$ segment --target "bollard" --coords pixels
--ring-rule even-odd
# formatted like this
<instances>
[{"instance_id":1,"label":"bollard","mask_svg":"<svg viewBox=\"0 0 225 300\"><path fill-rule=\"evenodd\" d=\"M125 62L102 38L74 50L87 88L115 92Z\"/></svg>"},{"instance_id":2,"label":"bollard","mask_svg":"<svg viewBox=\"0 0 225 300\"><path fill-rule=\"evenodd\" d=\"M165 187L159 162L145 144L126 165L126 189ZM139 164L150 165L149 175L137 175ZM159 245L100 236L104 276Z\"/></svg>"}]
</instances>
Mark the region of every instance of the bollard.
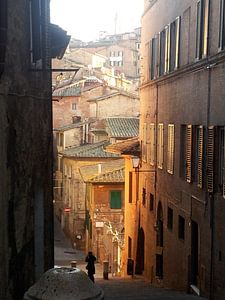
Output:
<instances>
[{"instance_id":1,"label":"bollard","mask_svg":"<svg viewBox=\"0 0 225 300\"><path fill-rule=\"evenodd\" d=\"M103 278L106 280L108 280L109 266L109 262L107 261L103 261Z\"/></svg>"},{"instance_id":2,"label":"bollard","mask_svg":"<svg viewBox=\"0 0 225 300\"><path fill-rule=\"evenodd\" d=\"M71 261L71 266L72 268L76 268L77 264L77 261Z\"/></svg>"}]
</instances>

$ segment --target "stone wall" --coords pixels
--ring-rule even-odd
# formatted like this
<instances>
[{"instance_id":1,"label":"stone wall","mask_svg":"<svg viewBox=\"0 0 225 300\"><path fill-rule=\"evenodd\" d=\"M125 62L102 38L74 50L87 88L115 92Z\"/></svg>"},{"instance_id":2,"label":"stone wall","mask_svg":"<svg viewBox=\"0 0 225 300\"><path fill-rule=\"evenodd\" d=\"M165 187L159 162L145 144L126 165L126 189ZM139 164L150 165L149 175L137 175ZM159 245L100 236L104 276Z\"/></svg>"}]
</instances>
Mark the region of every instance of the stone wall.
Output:
<instances>
[{"instance_id":1,"label":"stone wall","mask_svg":"<svg viewBox=\"0 0 225 300\"><path fill-rule=\"evenodd\" d=\"M0 148L1 164L0 181L1 199L0 222L0 260L1 264L0 279L0 299L22 299L24 293L44 271L52 267L54 263L53 250L52 194L52 136L51 113L51 73L38 70L30 70L35 66L30 64L29 39L30 30L29 19L29 8L25 0L17 2L8 0L8 21L5 71L0 79ZM46 57L43 61L48 68L50 63ZM48 42L47 37L44 43L46 48ZM45 11L47 20L49 10Z\"/></svg>"}]
</instances>

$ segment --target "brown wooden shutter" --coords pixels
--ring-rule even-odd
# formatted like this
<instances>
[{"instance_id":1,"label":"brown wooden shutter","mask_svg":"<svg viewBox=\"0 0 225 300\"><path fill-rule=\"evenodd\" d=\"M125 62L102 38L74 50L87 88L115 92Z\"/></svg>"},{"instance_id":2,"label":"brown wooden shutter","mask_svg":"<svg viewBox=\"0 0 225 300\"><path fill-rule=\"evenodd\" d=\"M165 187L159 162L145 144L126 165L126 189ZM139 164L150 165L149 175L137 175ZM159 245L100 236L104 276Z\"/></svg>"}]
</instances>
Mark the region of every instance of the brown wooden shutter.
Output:
<instances>
[{"instance_id":1,"label":"brown wooden shutter","mask_svg":"<svg viewBox=\"0 0 225 300\"><path fill-rule=\"evenodd\" d=\"M190 183L192 180L192 125L187 125L186 136L186 177L186 181Z\"/></svg>"},{"instance_id":2,"label":"brown wooden shutter","mask_svg":"<svg viewBox=\"0 0 225 300\"><path fill-rule=\"evenodd\" d=\"M202 188L203 184L203 126L199 126L198 129L198 150L197 148L198 153L198 157L197 168L198 172L197 177L197 183L198 187Z\"/></svg>"},{"instance_id":3,"label":"brown wooden shutter","mask_svg":"<svg viewBox=\"0 0 225 300\"><path fill-rule=\"evenodd\" d=\"M223 137L224 141L223 142L223 198L225 198L225 126L223 132Z\"/></svg>"},{"instance_id":4,"label":"brown wooden shutter","mask_svg":"<svg viewBox=\"0 0 225 300\"><path fill-rule=\"evenodd\" d=\"M213 169L214 163L214 126L210 126L209 128L208 126L207 144L207 188L208 192L213 192L214 180L214 167Z\"/></svg>"}]
</instances>

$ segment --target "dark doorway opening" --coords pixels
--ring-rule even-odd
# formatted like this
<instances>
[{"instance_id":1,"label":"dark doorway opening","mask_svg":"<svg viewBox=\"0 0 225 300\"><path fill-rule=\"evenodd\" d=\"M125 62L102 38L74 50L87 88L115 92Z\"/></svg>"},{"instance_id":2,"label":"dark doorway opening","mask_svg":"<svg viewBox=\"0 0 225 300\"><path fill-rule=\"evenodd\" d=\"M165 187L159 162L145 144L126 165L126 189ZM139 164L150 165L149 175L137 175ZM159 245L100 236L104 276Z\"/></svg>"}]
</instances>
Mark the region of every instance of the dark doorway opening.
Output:
<instances>
[{"instance_id":1,"label":"dark doorway opening","mask_svg":"<svg viewBox=\"0 0 225 300\"><path fill-rule=\"evenodd\" d=\"M144 249L145 239L144 232L142 228L139 228L138 235L137 253L136 262L135 270L135 274L139 275L143 275L142 274L144 270Z\"/></svg>"},{"instance_id":2,"label":"dark doorway opening","mask_svg":"<svg viewBox=\"0 0 225 300\"><path fill-rule=\"evenodd\" d=\"M191 224L191 284L198 286L199 260L199 234L198 225L196 222L192 221Z\"/></svg>"},{"instance_id":3,"label":"dark doorway opening","mask_svg":"<svg viewBox=\"0 0 225 300\"><path fill-rule=\"evenodd\" d=\"M164 244L163 235L163 213L162 206L161 202L159 202L157 212L156 232L156 244L157 248L156 261L156 276L162 278L163 278L163 242Z\"/></svg>"}]
</instances>

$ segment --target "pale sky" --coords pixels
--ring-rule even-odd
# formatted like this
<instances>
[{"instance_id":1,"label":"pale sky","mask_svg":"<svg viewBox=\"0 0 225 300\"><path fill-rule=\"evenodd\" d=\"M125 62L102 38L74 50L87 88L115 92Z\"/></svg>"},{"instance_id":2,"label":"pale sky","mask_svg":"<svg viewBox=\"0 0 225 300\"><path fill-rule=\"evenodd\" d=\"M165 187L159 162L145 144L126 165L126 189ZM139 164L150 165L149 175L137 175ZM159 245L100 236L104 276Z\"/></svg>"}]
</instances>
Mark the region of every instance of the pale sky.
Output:
<instances>
[{"instance_id":1,"label":"pale sky","mask_svg":"<svg viewBox=\"0 0 225 300\"><path fill-rule=\"evenodd\" d=\"M117 33L133 31L135 28L140 27L140 21L143 10L143 0L51 0L51 22L58 25L68 32L72 37L86 41L98 39L100 31L107 31L108 34L115 34L115 17L117 13L116 32Z\"/></svg>"}]
</instances>

